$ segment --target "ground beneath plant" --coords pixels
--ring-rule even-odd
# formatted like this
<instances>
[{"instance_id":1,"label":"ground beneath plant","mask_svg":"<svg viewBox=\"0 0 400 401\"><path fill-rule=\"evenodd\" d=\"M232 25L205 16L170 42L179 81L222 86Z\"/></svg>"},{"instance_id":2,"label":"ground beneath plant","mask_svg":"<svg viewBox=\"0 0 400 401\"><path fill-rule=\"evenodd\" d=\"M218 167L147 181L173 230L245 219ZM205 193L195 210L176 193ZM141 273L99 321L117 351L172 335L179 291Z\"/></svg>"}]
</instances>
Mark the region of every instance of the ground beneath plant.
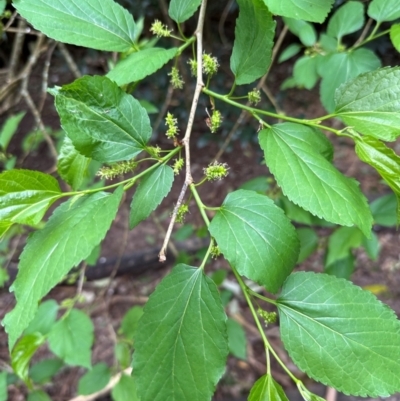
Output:
<instances>
[{"instance_id":1,"label":"ground beneath plant","mask_svg":"<svg viewBox=\"0 0 400 401\"><path fill-rule=\"evenodd\" d=\"M146 271L139 276L130 274L84 283L83 290L85 301L79 307L89 311L95 325L95 343L93 347L93 363L104 361L110 365L114 364L114 347L122 317L133 305L143 305L154 288L172 267L174 246L179 246L179 241L174 238L168 254L168 261L159 269ZM165 200L158 211L132 231L128 229L129 204L132 193L128 193L119 213L102 245L101 261L116 258L115 274L118 270L118 259L123 255L131 255L146 249L154 249L155 255L161 246L172 209L181 188L182 177L178 177L171 193ZM228 314L235 319L244 327L248 337L247 357L244 361L229 356L226 372L217 388L214 400L245 400L253 383L265 372L263 348L259 334L255 328L243 297L236 289L233 279L229 273L224 286L232 289L236 293L228 306ZM239 127L230 146L218 160L230 166L229 175L225 180L203 185L199 190L205 205L218 206L229 192L236 189L251 178L269 173L262 163L262 155L257 144L257 122L250 121ZM363 251L356 251L357 267L353 278L355 283L361 286L382 285L378 297L391 306L400 317L400 234L394 228L374 227L382 249L378 260L371 262ZM226 109L224 116L226 124L217 135L212 136L207 132L205 107L211 107L203 95L192 140L194 146L192 171L195 180L200 180L203 170L214 158L238 116L236 110ZM280 93L279 86L291 71L292 63L284 63L277 69L273 68L269 80L269 86L281 109L288 114L298 117L313 118L325 114L318 101L318 91L292 90ZM328 135L335 145L335 164L342 172L357 179L361 184L362 189L371 200L389 191L372 169L361 163L355 155L352 143ZM78 380L85 370L79 368L67 367L45 389L54 401L66 401L75 397ZM282 359L297 376L303 378L309 387L324 396L326 390L306 378L291 362L279 340L279 325L272 325L266 329L271 342ZM44 143L36 149L29 152L19 166L51 172L53 163ZM62 62L55 57L49 75L49 86L60 85L73 80L68 71L63 69ZM20 142L34 125L33 117L29 112L24 119L16 140L12 143L10 151L22 156ZM97 54L83 54L79 66L90 66L90 71L104 72L105 59ZM42 120L54 130L60 126L52 102L52 98L47 96ZM292 384L275 363L273 367L275 379L287 390L291 400L298 400L299 396ZM61 284L47 296L60 302L75 295L77 286ZM297 269L323 271L323 246ZM5 289L0 290L0 318L15 305L13 296ZM8 368L9 364L6 335L1 327L0 332L0 369ZM10 387L9 401L26 400L26 389L21 385ZM141 89L143 95L158 93L167 84L160 78L153 86L150 82ZM16 263L23 244L23 238L13 240L10 252L10 263ZM201 220L193 203L185 223L199 229ZM31 93L40 92L41 72L39 67L32 75L30 86ZM178 93L172 100L170 108L176 109L191 102ZM222 259L217 259L207 268L208 272L229 268ZM162 146L166 143L161 124L153 142ZM330 233L329 229L316 228L322 245ZM34 360L46 357L46 350L42 350ZM25 109L25 105L21 102L12 111ZM400 141L393 145L400 154ZM391 400L400 400L400 396L393 396ZM154 95L149 95L148 99L154 101ZM6 115L0 117L2 124ZM109 400L106 395L100 400Z\"/></svg>"}]
</instances>

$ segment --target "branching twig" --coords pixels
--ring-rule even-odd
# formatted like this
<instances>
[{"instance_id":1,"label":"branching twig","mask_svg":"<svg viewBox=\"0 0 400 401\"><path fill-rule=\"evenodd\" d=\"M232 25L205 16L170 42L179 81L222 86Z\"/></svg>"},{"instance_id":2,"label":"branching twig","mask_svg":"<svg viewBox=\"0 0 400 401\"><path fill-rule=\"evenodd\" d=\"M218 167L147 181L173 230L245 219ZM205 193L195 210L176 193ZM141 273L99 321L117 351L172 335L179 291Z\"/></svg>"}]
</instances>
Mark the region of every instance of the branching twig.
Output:
<instances>
[{"instance_id":1,"label":"branching twig","mask_svg":"<svg viewBox=\"0 0 400 401\"><path fill-rule=\"evenodd\" d=\"M88 395L82 395L71 399L68 401L91 401L95 400L100 397L109 393L118 383L122 374L125 374L130 375L132 371L132 368L130 367L112 377L106 387L99 391L95 393Z\"/></svg>"},{"instance_id":2,"label":"branching twig","mask_svg":"<svg viewBox=\"0 0 400 401\"><path fill-rule=\"evenodd\" d=\"M197 40L197 79L195 91L193 97L192 104L189 116L185 135L182 141L185 147L186 165L186 173L185 180L176 204L173 211L168 229L165 237L164 242L159 254L159 260L163 263L166 259L166 251L168 244L177 215L179 209L181 205L188 186L192 183L190 155L190 137L192 132L195 115L199 98L202 90L204 86L202 74L203 32L204 23L207 0L203 0L201 5L197 27L195 33Z\"/></svg>"},{"instance_id":3,"label":"branching twig","mask_svg":"<svg viewBox=\"0 0 400 401\"><path fill-rule=\"evenodd\" d=\"M80 78L82 74L80 72L78 67L69 52L64 43L58 42L57 45L58 48L65 59L69 68L74 76L76 78Z\"/></svg>"}]
</instances>

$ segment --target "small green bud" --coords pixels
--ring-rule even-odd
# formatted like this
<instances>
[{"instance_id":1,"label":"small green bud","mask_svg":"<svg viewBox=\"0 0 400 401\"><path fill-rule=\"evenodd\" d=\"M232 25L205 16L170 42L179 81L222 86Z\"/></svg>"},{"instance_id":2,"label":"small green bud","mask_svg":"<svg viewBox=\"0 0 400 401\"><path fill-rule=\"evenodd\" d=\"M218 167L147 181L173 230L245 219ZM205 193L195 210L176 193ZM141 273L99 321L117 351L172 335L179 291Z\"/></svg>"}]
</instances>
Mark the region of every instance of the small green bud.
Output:
<instances>
[{"instance_id":1,"label":"small green bud","mask_svg":"<svg viewBox=\"0 0 400 401\"><path fill-rule=\"evenodd\" d=\"M177 126L177 118L174 118L173 114L172 114L168 112L166 117L165 120L165 124L166 124L168 128L166 134L166 136L170 139L174 139L178 134L179 130Z\"/></svg>"},{"instance_id":2,"label":"small green bud","mask_svg":"<svg viewBox=\"0 0 400 401\"><path fill-rule=\"evenodd\" d=\"M158 37L170 37L172 31L168 29L168 28L166 25L162 24L162 22L156 19L151 26L150 30L152 33Z\"/></svg>"},{"instance_id":3,"label":"small green bud","mask_svg":"<svg viewBox=\"0 0 400 401\"><path fill-rule=\"evenodd\" d=\"M95 174L98 176L103 179L107 179L109 180L113 179L118 176L125 174L132 171L137 167L138 163L133 160L129 160L131 161L123 161L115 164L111 166L104 166Z\"/></svg>"},{"instance_id":4,"label":"small green bud","mask_svg":"<svg viewBox=\"0 0 400 401\"><path fill-rule=\"evenodd\" d=\"M184 84L184 83L177 67L173 67L170 73L168 73L168 76L171 76L170 82L175 89L182 89Z\"/></svg>"},{"instance_id":5,"label":"small green bud","mask_svg":"<svg viewBox=\"0 0 400 401\"><path fill-rule=\"evenodd\" d=\"M221 114L220 111L216 110L214 110L212 116L208 116L210 117L206 120L207 125L210 129L211 133L215 133L221 125L223 119Z\"/></svg>"},{"instance_id":6,"label":"small green bud","mask_svg":"<svg viewBox=\"0 0 400 401\"><path fill-rule=\"evenodd\" d=\"M186 214L189 212L189 208L188 205L184 204L185 205L181 205L178 210L177 213L176 221L179 223L184 223Z\"/></svg>"},{"instance_id":7,"label":"small green bud","mask_svg":"<svg viewBox=\"0 0 400 401\"><path fill-rule=\"evenodd\" d=\"M229 168L226 163L219 163L215 161L215 162L211 164L206 168L204 168L204 173L208 181L213 181L220 180L228 175L228 172Z\"/></svg>"},{"instance_id":8,"label":"small green bud","mask_svg":"<svg viewBox=\"0 0 400 401\"><path fill-rule=\"evenodd\" d=\"M189 59L188 61L188 65L189 64L192 76L197 76L197 61L193 59Z\"/></svg>"},{"instance_id":9,"label":"small green bud","mask_svg":"<svg viewBox=\"0 0 400 401\"><path fill-rule=\"evenodd\" d=\"M213 75L218 71L219 65L217 58L212 56L208 54L203 54L202 58L203 64L203 70L204 74L212 76Z\"/></svg>"},{"instance_id":10,"label":"small green bud","mask_svg":"<svg viewBox=\"0 0 400 401\"><path fill-rule=\"evenodd\" d=\"M175 175L178 175L183 167L184 165L184 159L180 158L179 159L175 159L173 167L173 171Z\"/></svg>"},{"instance_id":11,"label":"small green bud","mask_svg":"<svg viewBox=\"0 0 400 401\"><path fill-rule=\"evenodd\" d=\"M267 327L269 323L275 323L277 319L277 313L275 312L268 312L260 308L259 308L257 312L258 312L259 316L263 319L266 326Z\"/></svg>"},{"instance_id":12,"label":"small green bud","mask_svg":"<svg viewBox=\"0 0 400 401\"><path fill-rule=\"evenodd\" d=\"M160 156L161 148L159 146L153 147L149 146L148 148L147 146L145 150L149 153L150 157L151 156L155 158L159 158Z\"/></svg>"},{"instance_id":13,"label":"small green bud","mask_svg":"<svg viewBox=\"0 0 400 401\"><path fill-rule=\"evenodd\" d=\"M214 259L218 258L221 254L221 252L218 246L217 245L213 245L215 246L212 246L211 251L210 253L212 258Z\"/></svg>"},{"instance_id":14,"label":"small green bud","mask_svg":"<svg viewBox=\"0 0 400 401\"><path fill-rule=\"evenodd\" d=\"M259 90L255 88L250 92L248 94L248 101L252 104L256 105L257 104L261 101L261 97L260 90Z\"/></svg>"}]
</instances>

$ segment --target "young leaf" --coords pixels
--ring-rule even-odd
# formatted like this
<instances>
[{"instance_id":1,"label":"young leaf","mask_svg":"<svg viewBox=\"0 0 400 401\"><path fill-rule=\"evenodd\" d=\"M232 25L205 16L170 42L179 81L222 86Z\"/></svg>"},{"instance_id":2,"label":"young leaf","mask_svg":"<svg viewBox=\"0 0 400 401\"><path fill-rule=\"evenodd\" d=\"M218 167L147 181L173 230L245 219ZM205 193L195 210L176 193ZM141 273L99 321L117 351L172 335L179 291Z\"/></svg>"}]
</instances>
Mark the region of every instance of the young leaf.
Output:
<instances>
[{"instance_id":1,"label":"young leaf","mask_svg":"<svg viewBox=\"0 0 400 401\"><path fill-rule=\"evenodd\" d=\"M390 38L393 45L398 52L400 52L400 24L393 24L390 29Z\"/></svg>"},{"instance_id":2,"label":"young leaf","mask_svg":"<svg viewBox=\"0 0 400 401\"><path fill-rule=\"evenodd\" d=\"M130 220L129 223L131 229L135 227L140 222L148 217L153 210L158 206L171 189L174 178L174 174L172 168L164 164L163 164L144 176L137 189L133 197L131 204Z\"/></svg>"},{"instance_id":3,"label":"young leaf","mask_svg":"<svg viewBox=\"0 0 400 401\"><path fill-rule=\"evenodd\" d=\"M246 349L247 343L246 334L242 326L235 320L228 318L227 323L228 344L230 353L236 357L242 359L246 360Z\"/></svg>"},{"instance_id":4,"label":"young leaf","mask_svg":"<svg viewBox=\"0 0 400 401\"><path fill-rule=\"evenodd\" d=\"M191 17L195 12L201 3L201 0L171 0L168 11L169 16L176 22L179 24L185 21Z\"/></svg>"},{"instance_id":5,"label":"young leaf","mask_svg":"<svg viewBox=\"0 0 400 401\"><path fill-rule=\"evenodd\" d=\"M6 151L10 141L15 133L22 119L25 115L25 112L21 112L19 113L14 115L8 118L4 124L0 131L0 154L1 152L2 151ZM0 14L1 16L1 12L0 10Z\"/></svg>"},{"instance_id":6,"label":"young leaf","mask_svg":"<svg viewBox=\"0 0 400 401\"><path fill-rule=\"evenodd\" d=\"M28 374L29 368L29 364L32 357L39 347L45 342L46 338L42 334L38 333L34 333L25 336L17 343L11 354L11 363L13 370L18 377L22 379L26 383L28 383L30 379Z\"/></svg>"},{"instance_id":7,"label":"young leaf","mask_svg":"<svg viewBox=\"0 0 400 401\"><path fill-rule=\"evenodd\" d=\"M363 246L369 258L376 261L378 258L381 248L378 236L373 232L372 231L372 235L370 239L363 238L362 246Z\"/></svg>"},{"instance_id":8,"label":"young leaf","mask_svg":"<svg viewBox=\"0 0 400 401\"><path fill-rule=\"evenodd\" d=\"M273 41L275 32L275 22L272 17L272 15L264 4L262 0L238 0L239 8L239 16L236 22L235 39L232 53L230 61L230 67L235 76L235 84L240 85L252 83L266 73L271 62Z\"/></svg>"},{"instance_id":9,"label":"young leaf","mask_svg":"<svg viewBox=\"0 0 400 401\"><path fill-rule=\"evenodd\" d=\"M269 292L276 293L292 270L296 263L299 251L299 242L294 228L281 209L275 205L271 199L263 195L259 195L253 191L238 190L229 194L209 226L210 233L216 240L221 251L229 262L235 267L240 274L266 287Z\"/></svg>"},{"instance_id":10,"label":"young leaf","mask_svg":"<svg viewBox=\"0 0 400 401\"><path fill-rule=\"evenodd\" d=\"M327 33L329 36L336 37L340 41L343 36L353 33L357 31L363 27L364 23L364 8L362 3L358 1L349 1L343 5L339 8L337 10L330 19L328 24Z\"/></svg>"},{"instance_id":11,"label":"young leaf","mask_svg":"<svg viewBox=\"0 0 400 401\"><path fill-rule=\"evenodd\" d=\"M76 190L82 185L83 179L87 176L90 159L80 154L75 148L70 138L65 135L60 151L57 164L57 170L61 177L64 181L71 185L72 189Z\"/></svg>"},{"instance_id":12,"label":"young leaf","mask_svg":"<svg viewBox=\"0 0 400 401\"><path fill-rule=\"evenodd\" d=\"M4 11L6 6L6 0L0 0L0 13L1 15ZM3 372L0 372L0 376L2 373ZM0 390L0 394L3 394L1 392ZM0 396L0 401L1 399L1 395ZM1 385L0 387L1 389Z\"/></svg>"},{"instance_id":13,"label":"young leaf","mask_svg":"<svg viewBox=\"0 0 400 401\"><path fill-rule=\"evenodd\" d=\"M335 276L335 277L350 280L352 274L353 274L355 267L355 259L352 253L349 251L343 258L336 260L329 265L324 265L324 273Z\"/></svg>"},{"instance_id":14,"label":"young leaf","mask_svg":"<svg viewBox=\"0 0 400 401\"><path fill-rule=\"evenodd\" d=\"M305 89L311 90L316 84L319 78L317 71L317 57L304 56L298 59L297 59L294 65L293 70L293 76L295 79L297 86L307 88Z\"/></svg>"},{"instance_id":15,"label":"young leaf","mask_svg":"<svg viewBox=\"0 0 400 401\"><path fill-rule=\"evenodd\" d=\"M266 374L257 380L254 384L252 388L249 396L247 401L289 401L281 386L274 380L270 374Z\"/></svg>"},{"instance_id":16,"label":"young leaf","mask_svg":"<svg viewBox=\"0 0 400 401\"><path fill-rule=\"evenodd\" d=\"M345 123L365 135L367 135L387 141L394 141L400 134L400 67L391 68L387 67L375 71L364 73L353 80L339 87L335 94L335 101L336 105L335 114L342 118Z\"/></svg>"},{"instance_id":17,"label":"young leaf","mask_svg":"<svg viewBox=\"0 0 400 401\"><path fill-rule=\"evenodd\" d=\"M76 309L72 309L54 325L48 337L49 346L50 350L67 364L74 366L80 366L91 369L91 349L94 339L94 328L91 320L86 313Z\"/></svg>"},{"instance_id":18,"label":"young leaf","mask_svg":"<svg viewBox=\"0 0 400 401\"><path fill-rule=\"evenodd\" d=\"M317 34L315 29L313 25L303 20L299 20L290 18L283 18L284 21L290 31L297 36L298 36L303 45L309 47L313 46L317 40Z\"/></svg>"},{"instance_id":19,"label":"young leaf","mask_svg":"<svg viewBox=\"0 0 400 401\"><path fill-rule=\"evenodd\" d=\"M93 368L84 374L80 379L78 383L78 394L83 395L88 395L96 392L104 388L108 383L110 379L111 375L110 369L106 363L102 362L93 366Z\"/></svg>"},{"instance_id":20,"label":"young leaf","mask_svg":"<svg viewBox=\"0 0 400 401\"><path fill-rule=\"evenodd\" d=\"M133 339L137 328L138 322L141 317L143 314L143 308L138 306L134 306L125 314L122 320L121 325L120 331L129 339Z\"/></svg>"},{"instance_id":21,"label":"young leaf","mask_svg":"<svg viewBox=\"0 0 400 401\"><path fill-rule=\"evenodd\" d=\"M34 318L24 332L24 335L32 334L38 332L43 335L47 335L51 330L56 321L59 307L55 300L50 299L41 303L38 308Z\"/></svg>"},{"instance_id":22,"label":"young leaf","mask_svg":"<svg viewBox=\"0 0 400 401\"><path fill-rule=\"evenodd\" d=\"M347 226L357 225L365 235L369 237L372 224L372 217L366 199L360 190L356 181L343 175L329 162L319 152L314 143L314 138L323 135L320 131L302 125L291 123L282 123L261 131L259 135L260 144L265 153L265 158L268 166L285 195L292 201L313 214L330 222Z\"/></svg>"},{"instance_id":23,"label":"young leaf","mask_svg":"<svg viewBox=\"0 0 400 401\"><path fill-rule=\"evenodd\" d=\"M27 401L52 401L48 394L42 390L38 389L40 390L34 390L28 394Z\"/></svg>"},{"instance_id":24,"label":"young leaf","mask_svg":"<svg viewBox=\"0 0 400 401\"><path fill-rule=\"evenodd\" d=\"M56 358L46 359L40 361L32 366L29 371L29 376L34 383L40 384L44 384L51 381L52 377L56 375L63 366L63 360Z\"/></svg>"},{"instance_id":25,"label":"young leaf","mask_svg":"<svg viewBox=\"0 0 400 401\"><path fill-rule=\"evenodd\" d=\"M103 162L113 162L132 159L141 152L150 138L152 132L148 115L138 101L120 89L117 84L106 77L95 76L93 77L85 76L72 83L51 92L56 95L55 103L64 129L78 151L85 156Z\"/></svg>"},{"instance_id":26,"label":"young leaf","mask_svg":"<svg viewBox=\"0 0 400 401\"><path fill-rule=\"evenodd\" d=\"M345 280L322 274L301 272L292 274L285 283L277 303L279 311L281 336L285 347L296 364L311 377L344 393L366 397L387 396L400 390L400 378L398 374L400 367L400 324L395 314L390 308L379 301L370 293Z\"/></svg>"},{"instance_id":27,"label":"young leaf","mask_svg":"<svg viewBox=\"0 0 400 401\"><path fill-rule=\"evenodd\" d=\"M400 3L396 0L374 0L369 4L368 11L368 16L377 21L377 22L390 21L400 18Z\"/></svg>"},{"instance_id":28,"label":"young leaf","mask_svg":"<svg viewBox=\"0 0 400 401\"><path fill-rule=\"evenodd\" d=\"M133 82L139 81L152 74L158 70L175 56L178 50L177 48L166 49L154 47L152 48L145 49L135 52L118 62L118 63L107 75L107 77L115 82L120 86Z\"/></svg>"},{"instance_id":29,"label":"young leaf","mask_svg":"<svg viewBox=\"0 0 400 401\"><path fill-rule=\"evenodd\" d=\"M374 223L386 227L392 227L396 225L397 219L396 208L397 210L397 200L395 195L392 192L391 194L385 195L377 199L370 204L370 208L374 219Z\"/></svg>"},{"instance_id":30,"label":"young leaf","mask_svg":"<svg viewBox=\"0 0 400 401\"><path fill-rule=\"evenodd\" d=\"M335 0L263 0L273 14L300 20L322 23L325 19L331 8Z\"/></svg>"},{"instance_id":31,"label":"young leaf","mask_svg":"<svg viewBox=\"0 0 400 401\"><path fill-rule=\"evenodd\" d=\"M139 401L139 398L137 396L136 385L135 381L133 377L122 374L118 383L113 389L111 393L111 398L112 396L113 401Z\"/></svg>"},{"instance_id":32,"label":"young leaf","mask_svg":"<svg viewBox=\"0 0 400 401\"><path fill-rule=\"evenodd\" d=\"M346 257L351 250L360 247L363 240L363 235L360 230L356 227L340 227L329 237L328 244L327 253L327 257L325 262L325 266L329 266L338 260Z\"/></svg>"},{"instance_id":33,"label":"young leaf","mask_svg":"<svg viewBox=\"0 0 400 401\"><path fill-rule=\"evenodd\" d=\"M320 92L321 101L328 112L332 112L335 108L335 90L341 85L362 73L374 70L380 67L381 65L379 58L369 49L361 48L350 52L336 53L324 57L320 57L321 62L318 71L322 77Z\"/></svg>"},{"instance_id":34,"label":"young leaf","mask_svg":"<svg viewBox=\"0 0 400 401\"><path fill-rule=\"evenodd\" d=\"M278 63L281 63L289 59L299 53L301 49L301 47L299 44L295 43L291 44L282 51L278 59Z\"/></svg>"},{"instance_id":35,"label":"young leaf","mask_svg":"<svg viewBox=\"0 0 400 401\"><path fill-rule=\"evenodd\" d=\"M133 373L136 381L140 401L163 401L167 399L199 401L210 400L216 384L223 373L228 352L226 329L226 318L217 288L212 280L204 275L204 270L181 264L176 266L168 276L163 279L149 299L144 308L144 316L140 319L135 341L135 352L133 358Z\"/></svg>"},{"instance_id":36,"label":"young leaf","mask_svg":"<svg viewBox=\"0 0 400 401\"><path fill-rule=\"evenodd\" d=\"M11 170L0 173L0 219L15 223L31 225L35 225L39 223L47 210L53 202L61 197L62 195L58 182L55 178L47 174L36 171L28 170Z\"/></svg>"},{"instance_id":37,"label":"young leaf","mask_svg":"<svg viewBox=\"0 0 400 401\"><path fill-rule=\"evenodd\" d=\"M113 0L80 0L78 4L75 0L34 0L14 0L13 5L22 16L38 30L53 39L72 44L100 50L124 52L129 50L134 45L135 31L135 23L130 13Z\"/></svg>"},{"instance_id":38,"label":"young leaf","mask_svg":"<svg viewBox=\"0 0 400 401\"><path fill-rule=\"evenodd\" d=\"M7 401L7 392L8 394L7 387L7 372L3 371L1 371L0 374L0 401ZM5 4L4 5L5 7Z\"/></svg>"},{"instance_id":39,"label":"young leaf","mask_svg":"<svg viewBox=\"0 0 400 401\"><path fill-rule=\"evenodd\" d=\"M54 212L43 229L35 232L31 235L20 257L20 261L18 275L11 288L15 293L17 303L15 308L5 316L3 323L9 335L9 346L11 350L17 339L32 320L38 308L38 301L50 291L68 272L71 268L75 266L89 255L94 247L103 239L116 214L122 194L122 187L113 194L101 192L90 195L75 197L59 206Z\"/></svg>"},{"instance_id":40,"label":"young leaf","mask_svg":"<svg viewBox=\"0 0 400 401\"><path fill-rule=\"evenodd\" d=\"M300 263L307 259L318 247L318 236L314 230L310 228L306 227L296 229L298 237L300 241L300 251L297 263Z\"/></svg>"},{"instance_id":41,"label":"young leaf","mask_svg":"<svg viewBox=\"0 0 400 401\"><path fill-rule=\"evenodd\" d=\"M360 159L361 160L375 168L381 176L392 189L397 199L397 223L400 224L400 157L390 148L380 141L374 138L366 136L355 138L356 144L356 152Z\"/></svg>"}]
</instances>

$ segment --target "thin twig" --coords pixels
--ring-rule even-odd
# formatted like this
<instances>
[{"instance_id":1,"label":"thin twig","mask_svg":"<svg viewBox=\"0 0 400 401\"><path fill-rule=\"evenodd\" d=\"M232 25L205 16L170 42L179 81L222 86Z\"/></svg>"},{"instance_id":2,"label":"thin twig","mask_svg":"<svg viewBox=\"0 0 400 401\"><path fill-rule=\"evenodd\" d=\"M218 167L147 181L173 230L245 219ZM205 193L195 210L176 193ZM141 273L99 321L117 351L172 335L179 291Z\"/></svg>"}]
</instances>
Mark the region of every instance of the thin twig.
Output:
<instances>
[{"instance_id":1,"label":"thin twig","mask_svg":"<svg viewBox=\"0 0 400 401\"><path fill-rule=\"evenodd\" d=\"M17 67L20 56L22 51L22 47L24 42L25 34L23 31L27 24L25 19L20 19L18 22L18 31L15 36L12 49L10 61L8 68L8 73L6 81L9 84L17 74Z\"/></svg>"},{"instance_id":2,"label":"thin twig","mask_svg":"<svg viewBox=\"0 0 400 401\"><path fill-rule=\"evenodd\" d=\"M91 401L96 400L96 399L109 393L118 383L120 379L122 374L130 375L132 371L131 367L128 368L124 370L124 371L117 374L112 377L106 387L99 391L95 393L88 395L83 395L70 399L70 401Z\"/></svg>"},{"instance_id":3,"label":"thin twig","mask_svg":"<svg viewBox=\"0 0 400 401\"><path fill-rule=\"evenodd\" d=\"M10 27L13 23L18 14L18 12L16 11L14 11L4 28L4 32L6 32Z\"/></svg>"},{"instance_id":4,"label":"thin twig","mask_svg":"<svg viewBox=\"0 0 400 401\"><path fill-rule=\"evenodd\" d=\"M38 109L39 113L41 113L43 109L47 94L48 82L49 71L51 60L52 55L57 44L57 42L53 41L50 46L44 63L42 75L42 82L41 97L39 102Z\"/></svg>"},{"instance_id":5,"label":"thin twig","mask_svg":"<svg viewBox=\"0 0 400 401\"><path fill-rule=\"evenodd\" d=\"M228 41L226 37L225 32L223 28L225 23L231 7L234 1L235 0L229 0L223 11L218 25L218 29L221 41L224 47L228 47Z\"/></svg>"},{"instance_id":6,"label":"thin twig","mask_svg":"<svg viewBox=\"0 0 400 401\"><path fill-rule=\"evenodd\" d=\"M326 392L326 393L325 397L326 401L336 401L337 399L337 390L331 387L327 387Z\"/></svg>"},{"instance_id":7,"label":"thin twig","mask_svg":"<svg viewBox=\"0 0 400 401\"><path fill-rule=\"evenodd\" d=\"M359 44L363 42L367 35L370 28L372 24L373 20L372 18L369 18L360 36L354 44L353 47L357 47Z\"/></svg>"},{"instance_id":8,"label":"thin twig","mask_svg":"<svg viewBox=\"0 0 400 401\"><path fill-rule=\"evenodd\" d=\"M207 4L207 0L203 0L201 6L199 14L198 24L194 35L197 37L197 79L195 91L193 97L192 104L188 120L187 128L184 137L182 141L185 147L186 165L186 173L185 180L176 204L174 208L164 241L164 242L159 254L159 260L163 263L166 259L166 251L168 244L177 215L179 209L182 203L185 194L188 187L192 182L190 155L190 137L192 132L194 120L199 98L204 85L203 81L202 68L203 38L203 30L205 17L205 13Z\"/></svg>"},{"instance_id":9,"label":"thin twig","mask_svg":"<svg viewBox=\"0 0 400 401\"><path fill-rule=\"evenodd\" d=\"M82 74L81 74L77 65L70 54L64 43L58 42L57 45L58 48L66 61L68 66L75 78L80 78Z\"/></svg>"}]
</instances>

